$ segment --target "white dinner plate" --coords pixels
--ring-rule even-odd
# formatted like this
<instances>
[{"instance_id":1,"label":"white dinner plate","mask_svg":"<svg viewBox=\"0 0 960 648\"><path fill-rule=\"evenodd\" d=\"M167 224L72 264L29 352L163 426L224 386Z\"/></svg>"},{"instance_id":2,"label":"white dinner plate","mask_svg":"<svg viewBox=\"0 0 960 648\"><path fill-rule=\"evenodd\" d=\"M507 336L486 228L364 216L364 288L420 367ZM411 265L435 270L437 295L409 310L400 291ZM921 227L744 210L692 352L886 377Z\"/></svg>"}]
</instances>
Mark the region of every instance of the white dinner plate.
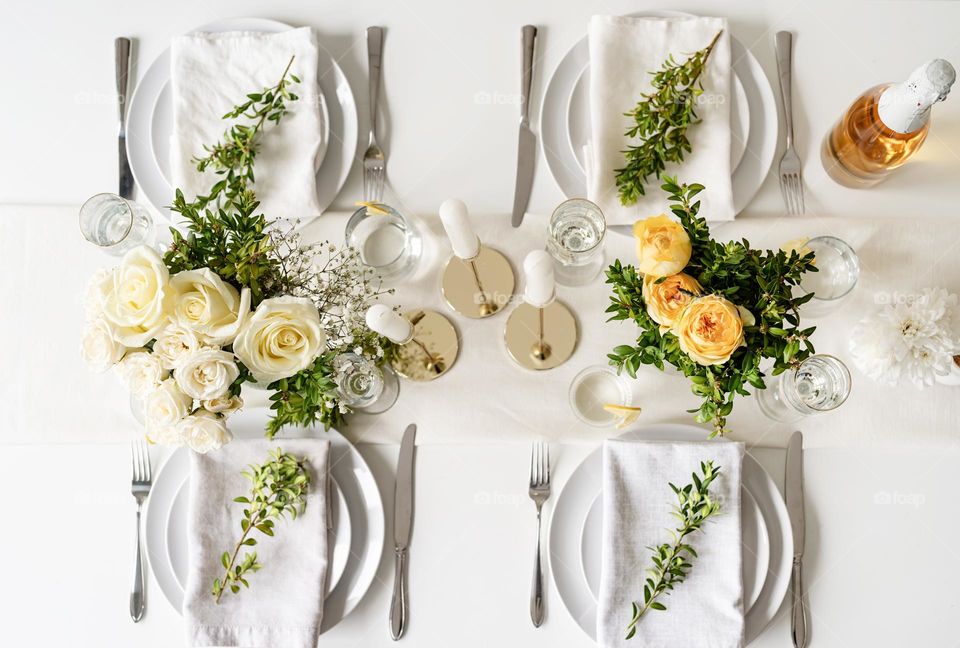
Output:
<instances>
[{"instance_id":1,"label":"white dinner plate","mask_svg":"<svg viewBox=\"0 0 960 648\"><path fill-rule=\"evenodd\" d=\"M173 202L174 190L170 178L170 140L173 129L173 115L170 88L170 52L168 48L154 60L133 93L127 118L127 148L131 169L139 188L159 213L172 222L175 215L167 207ZM326 148L317 172L317 197L321 211L326 210L344 185L357 153L358 139L358 114L353 94L346 77L333 56L321 46L319 50L318 88L323 112ZM255 31L272 33L286 31L294 27L278 21L256 18L234 18L217 21L198 27L195 31L219 32L228 31Z\"/></svg>"},{"instance_id":2,"label":"white dinner plate","mask_svg":"<svg viewBox=\"0 0 960 648\"><path fill-rule=\"evenodd\" d=\"M549 540L550 571L565 607L584 631L596 641L597 600L599 588L602 512L600 497L602 485L602 448L598 448L576 468L557 498L551 521ZM773 481L756 460L748 454L744 456L742 472L742 510L745 636L748 643L757 637L774 617L782 602L789 584L793 550L790 523L785 504ZM643 440L698 441L704 438L704 430L693 426L663 423L627 432L621 438Z\"/></svg>"},{"instance_id":3,"label":"white dinner plate","mask_svg":"<svg viewBox=\"0 0 960 648\"><path fill-rule=\"evenodd\" d=\"M356 607L373 581L383 550L385 535L384 510L378 487L368 466L352 444L337 431L302 429L284 429L283 437L327 436L331 442L330 474L336 485L338 505L342 505L347 515L336 516L335 524L339 530L341 518L349 527L348 542L344 543L346 557L340 559L342 538L338 530L331 558L331 579L337 575L340 560L344 563L337 581L325 598L322 631L331 628ZM184 591L175 565L185 564L186 548L185 525L178 534L167 526L179 518L172 513L172 508L183 506L176 501L189 469L189 451L182 449L173 453L157 474L145 514L145 538L150 567L163 594L179 613L182 609ZM270 411L264 408L252 408L233 414L229 423L232 433L239 438L260 438Z\"/></svg>"},{"instance_id":4,"label":"white dinner plate","mask_svg":"<svg viewBox=\"0 0 960 648\"><path fill-rule=\"evenodd\" d=\"M772 88L763 70L753 55L736 38L731 36L732 83L731 104L731 154L734 209L737 214L751 201L768 173L776 150L779 128L779 118ZM547 85L541 110L540 139L550 171L562 192L569 198L586 196L587 188L582 151L590 138L589 81L589 38L585 36L569 50L555 70ZM666 11L651 11L629 15L666 17L690 14Z\"/></svg>"}]
</instances>

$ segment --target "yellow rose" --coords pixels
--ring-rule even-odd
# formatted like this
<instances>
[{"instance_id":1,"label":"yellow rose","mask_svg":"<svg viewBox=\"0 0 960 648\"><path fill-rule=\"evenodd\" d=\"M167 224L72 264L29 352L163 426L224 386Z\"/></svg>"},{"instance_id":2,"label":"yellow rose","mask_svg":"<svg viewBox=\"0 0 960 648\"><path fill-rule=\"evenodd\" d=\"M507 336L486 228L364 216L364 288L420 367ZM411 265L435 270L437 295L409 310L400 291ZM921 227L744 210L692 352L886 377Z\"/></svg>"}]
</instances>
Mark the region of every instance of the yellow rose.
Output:
<instances>
[{"instance_id":1,"label":"yellow rose","mask_svg":"<svg viewBox=\"0 0 960 648\"><path fill-rule=\"evenodd\" d=\"M654 321L661 325L661 330L669 329L685 306L702 292L702 286L692 277L683 273L678 273L667 277L657 284L659 277L649 274L644 276L642 288L642 293L647 312Z\"/></svg>"},{"instance_id":2,"label":"yellow rose","mask_svg":"<svg viewBox=\"0 0 960 648\"><path fill-rule=\"evenodd\" d=\"M746 310L717 295L707 295L691 301L680 313L673 325L672 331L678 337L680 349L700 365L717 365L725 363L738 348L744 345L744 325L753 325L755 321L752 315Z\"/></svg>"},{"instance_id":3,"label":"yellow rose","mask_svg":"<svg viewBox=\"0 0 960 648\"><path fill-rule=\"evenodd\" d=\"M681 225L667 216L663 214L635 222L633 228L638 260L638 271L658 277L673 275L683 270L691 258L692 246L688 235Z\"/></svg>"}]
</instances>

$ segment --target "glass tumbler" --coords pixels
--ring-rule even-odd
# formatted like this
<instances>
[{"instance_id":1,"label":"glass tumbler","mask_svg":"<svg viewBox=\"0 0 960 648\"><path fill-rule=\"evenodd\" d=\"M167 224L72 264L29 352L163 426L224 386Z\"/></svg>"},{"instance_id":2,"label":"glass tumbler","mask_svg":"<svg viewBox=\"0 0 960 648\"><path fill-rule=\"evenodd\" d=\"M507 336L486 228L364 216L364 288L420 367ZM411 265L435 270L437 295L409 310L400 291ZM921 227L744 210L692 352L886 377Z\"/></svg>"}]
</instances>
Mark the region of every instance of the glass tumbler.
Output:
<instances>
[{"instance_id":1,"label":"glass tumbler","mask_svg":"<svg viewBox=\"0 0 960 648\"><path fill-rule=\"evenodd\" d=\"M140 245L152 243L153 227L153 219L150 212L145 206L110 193L101 193L90 198L81 206L79 214L79 226L84 238L113 256L121 256L131 249Z\"/></svg>"},{"instance_id":2,"label":"glass tumbler","mask_svg":"<svg viewBox=\"0 0 960 648\"><path fill-rule=\"evenodd\" d=\"M376 271L381 278L395 280L404 276L415 268L422 254L422 239L415 225L394 208L384 204L362 205L351 217L346 226L345 234L346 244L357 250L363 263Z\"/></svg>"},{"instance_id":3,"label":"glass tumbler","mask_svg":"<svg viewBox=\"0 0 960 648\"><path fill-rule=\"evenodd\" d=\"M630 406L632 391L625 378L610 366L597 365L585 368L574 377L569 389L569 403L574 413L582 422L594 427L611 427L617 422L617 418L603 407L607 404Z\"/></svg>"},{"instance_id":4,"label":"glass tumbler","mask_svg":"<svg viewBox=\"0 0 960 648\"><path fill-rule=\"evenodd\" d=\"M351 352L336 355L333 362L334 378L342 401L353 410L370 414L376 414L384 412L394 405L399 395L399 381L395 373L386 364L381 368L367 358Z\"/></svg>"},{"instance_id":5,"label":"glass tumbler","mask_svg":"<svg viewBox=\"0 0 960 648\"><path fill-rule=\"evenodd\" d=\"M767 389L757 391L758 403L762 412L769 418L783 422L795 422L806 416L836 409L847 399L851 388L851 378L848 368L838 359L829 355L818 354L810 356L794 370L785 372L766 381Z\"/></svg>"},{"instance_id":6,"label":"glass tumbler","mask_svg":"<svg viewBox=\"0 0 960 648\"><path fill-rule=\"evenodd\" d=\"M589 200L576 198L565 201L554 210L549 222L549 232L546 249L554 261L556 281L564 285L571 286L581 286L590 282L598 276L604 265L603 241L606 229L605 218L600 208Z\"/></svg>"},{"instance_id":7,"label":"glass tumbler","mask_svg":"<svg viewBox=\"0 0 960 648\"><path fill-rule=\"evenodd\" d=\"M816 272L806 272L801 279L800 288L803 293L814 292L814 297L803 307L811 316L827 312L834 305L853 290L859 278L859 260L857 254L850 245L840 239L830 236L821 236L809 240L806 245L814 253Z\"/></svg>"}]
</instances>

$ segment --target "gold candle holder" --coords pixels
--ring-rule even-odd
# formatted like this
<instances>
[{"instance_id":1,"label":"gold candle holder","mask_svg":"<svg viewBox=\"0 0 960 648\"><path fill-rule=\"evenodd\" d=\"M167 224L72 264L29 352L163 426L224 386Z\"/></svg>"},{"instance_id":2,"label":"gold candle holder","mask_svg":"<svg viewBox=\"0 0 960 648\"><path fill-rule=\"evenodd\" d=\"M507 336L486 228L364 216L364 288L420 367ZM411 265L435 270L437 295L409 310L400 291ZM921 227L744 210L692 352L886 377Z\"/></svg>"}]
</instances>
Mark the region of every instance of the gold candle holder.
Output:
<instances>
[{"instance_id":1,"label":"gold candle holder","mask_svg":"<svg viewBox=\"0 0 960 648\"><path fill-rule=\"evenodd\" d=\"M457 359L459 350L459 339L455 328L449 319L436 311L423 310L402 313L413 324L413 334L406 343L398 345L395 355L391 360L391 364L397 373L405 378L415 381L422 382L434 380L449 371Z\"/></svg>"},{"instance_id":2,"label":"gold candle holder","mask_svg":"<svg viewBox=\"0 0 960 648\"><path fill-rule=\"evenodd\" d=\"M444 299L451 308L462 315L476 319L488 317L497 313L508 303L513 293L515 278L513 270L509 262L503 254L491 248L481 245L476 256L469 259L462 259L453 255L444 268L441 284L441 288Z\"/></svg>"},{"instance_id":3,"label":"gold candle holder","mask_svg":"<svg viewBox=\"0 0 960 648\"><path fill-rule=\"evenodd\" d=\"M524 302L513 311L508 319L505 330L505 341L508 352L514 361L527 369L538 370L551 369L563 363L570 358L576 346L578 335L576 321L570 309L556 300L544 307L539 308Z\"/></svg>"}]
</instances>

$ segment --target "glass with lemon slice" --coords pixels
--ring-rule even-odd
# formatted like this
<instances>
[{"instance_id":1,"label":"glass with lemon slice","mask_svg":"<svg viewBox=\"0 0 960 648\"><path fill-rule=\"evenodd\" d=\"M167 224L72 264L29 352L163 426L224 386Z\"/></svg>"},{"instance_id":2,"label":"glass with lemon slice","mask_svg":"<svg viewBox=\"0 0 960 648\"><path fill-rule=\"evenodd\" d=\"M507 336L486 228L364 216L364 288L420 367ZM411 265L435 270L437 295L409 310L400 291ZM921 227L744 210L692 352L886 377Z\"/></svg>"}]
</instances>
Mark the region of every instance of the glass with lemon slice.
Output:
<instances>
[{"instance_id":1,"label":"glass with lemon slice","mask_svg":"<svg viewBox=\"0 0 960 648\"><path fill-rule=\"evenodd\" d=\"M407 275L416 267L422 253L422 241L419 232L413 223L395 208L385 204L361 202L357 203L358 208L348 221L345 233L346 244L357 250L363 263L376 271L382 279L394 281Z\"/></svg>"},{"instance_id":2,"label":"glass with lemon slice","mask_svg":"<svg viewBox=\"0 0 960 648\"><path fill-rule=\"evenodd\" d=\"M573 379L569 391L569 402L574 414L583 422L594 427L609 427L624 428L636 421L640 414L640 408L631 405L632 393L630 384L611 367L598 365L585 368Z\"/></svg>"}]
</instances>

